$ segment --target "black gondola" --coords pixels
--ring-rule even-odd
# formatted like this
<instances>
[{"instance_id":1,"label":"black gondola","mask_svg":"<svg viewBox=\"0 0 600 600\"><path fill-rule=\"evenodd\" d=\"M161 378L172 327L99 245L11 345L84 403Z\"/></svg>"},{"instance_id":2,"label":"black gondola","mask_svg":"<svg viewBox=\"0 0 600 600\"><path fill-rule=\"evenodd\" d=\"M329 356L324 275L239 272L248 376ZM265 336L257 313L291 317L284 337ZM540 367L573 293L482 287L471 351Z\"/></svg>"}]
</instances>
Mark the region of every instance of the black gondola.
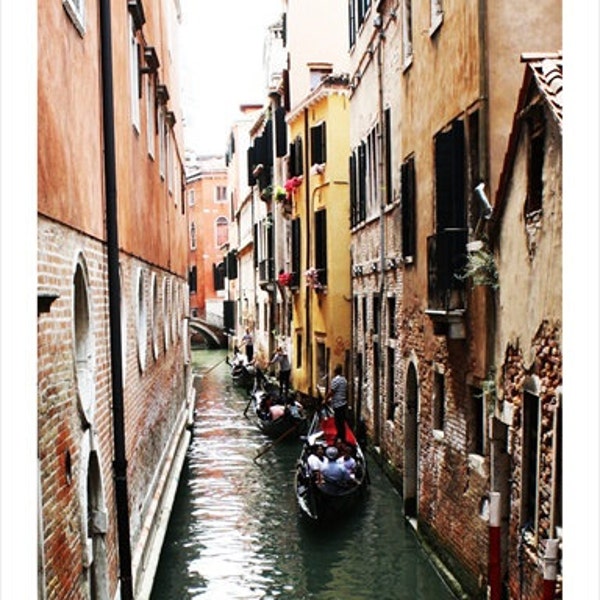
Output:
<instances>
[{"instance_id":1,"label":"black gondola","mask_svg":"<svg viewBox=\"0 0 600 600\"><path fill-rule=\"evenodd\" d=\"M316 447L321 444L326 450L339 450L336 441L336 428L333 416L320 417L316 412L298 460L295 475L295 491L299 507L306 516L313 520L332 521L342 518L347 515L364 499L368 486L368 477L366 460L353 432L346 422L345 442L354 461L352 474L347 480L339 482L330 480L319 471L311 470L308 458Z\"/></svg>"},{"instance_id":2,"label":"black gondola","mask_svg":"<svg viewBox=\"0 0 600 600\"><path fill-rule=\"evenodd\" d=\"M236 347L232 360L227 359L227 363L230 364L232 380L236 385L248 390L252 389L254 383L256 370L255 366L247 362L245 355L242 355Z\"/></svg>"},{"instance_id":3,"label":"black gondola","mask_svg":"<svg viewBox=\"0 0 600 600\"><path fill-rule=\"evenodd\" d=\"M289 432L289 437L295 437L307 432L307 420L303 406L293 398L293 396L281 398L279 386L268 379L259 367L255 367L254 385L250 393L250 399L244 415L252 405L252 412L258 427L264 434L273 439L281 437L284 433Z\"/></svg>"}]
</instances>

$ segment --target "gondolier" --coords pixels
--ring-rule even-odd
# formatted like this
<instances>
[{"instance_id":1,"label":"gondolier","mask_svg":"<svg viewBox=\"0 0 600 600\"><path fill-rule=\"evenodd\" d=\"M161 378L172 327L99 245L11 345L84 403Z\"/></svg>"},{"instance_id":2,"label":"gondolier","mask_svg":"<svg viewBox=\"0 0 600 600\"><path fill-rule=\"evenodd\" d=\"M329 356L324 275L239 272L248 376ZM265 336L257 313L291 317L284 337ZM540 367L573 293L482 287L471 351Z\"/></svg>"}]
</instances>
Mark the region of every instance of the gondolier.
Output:
<instances>
[{"instance_id":1,"label":"gondolier","mask_svg":"<svg viewBox=\"0 0 600 600\"><path fill-rule=\"evenodd\" d=\"M337 364L334 370L334 376L332 380L326 396L326 400L333 411L334 415L337 432L337 441L345 444L345 428L347 409L347 396L348 384L346 378L342 375L343 369L341 364Z\"/></svg>"}]
</instances>

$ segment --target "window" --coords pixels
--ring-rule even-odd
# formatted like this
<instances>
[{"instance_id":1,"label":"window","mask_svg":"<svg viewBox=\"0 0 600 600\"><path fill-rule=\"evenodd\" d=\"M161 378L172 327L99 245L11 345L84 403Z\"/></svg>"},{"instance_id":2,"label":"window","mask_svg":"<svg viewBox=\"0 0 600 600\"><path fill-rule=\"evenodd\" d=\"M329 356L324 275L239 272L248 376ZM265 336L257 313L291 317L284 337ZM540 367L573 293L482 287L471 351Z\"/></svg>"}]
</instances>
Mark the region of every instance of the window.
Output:
<instances>
[{"instance_id":1,"label":"window","mask_svg":"<svg viewBox=\"0 0 600 600\"><path fill-rule=\"evenodd\" d=\"M188 202L189 206L194 206L195 204L195 190L192 189L188 191Z\"/></svg>"},{"instance_id":2,"label":"window","mask_svg":"<svg viewBox=\"0 0 600 600\"><path fill-rule=\"evenodd\" d=\"M296 368L300 369L302 366L302 334L298 333L296 336Z\"/></svg>"},{"instance_id":3,"label":"window","mask_svg":"<svg viewBox=\"0 0 600 600\"><path fill-rule=\"evenodd\" d=\"M160 106L158 113L158 121L159 143L159 170L160 176L164 179L166 171L166 155L167 151L166 144L166 134L165 111L164 106Z\"/></svg>"},{"instance_id":4,"label":"window","mask_svg":"<svg viewBox=\"0 0 600 600\"><path fill-rule=\"evenodd\" d=\"M159 352L158 337L159 315L159 307L158 296L157 279L155 274L152 274L152 282L151 286L152 294L152 340L153 356L155 360L158 358Z\"/></svg>"},{"instance_id":5,"label":"window","mask_svg":"<svg viewBox=\"0 0 600 600\"><path fill-rule=\"evenodd\" d=\"M166 121L165 126L165 131L166 157L167 165L166 163L167 186L168 191L172 194L173 190L174 168L173 143L172 136L172 129L170 124ZM174 199L175 206L177 206L177 195Z\"/></svg>"},{"instance_id":6,"label":"window","mask_svg":"<svg viewBox=\"0 0 600 600\"><path fill-rule=\"evenodd\" d=\"M401 166L401 194L402 232L402 254L405 263L414 263L416 247L416 211L415 206L416 202L415 185L415 171L414 156L410 156Z\"/></svg>"},{"instance_id":7,"label":"window","mask_svg":"<svg viewBox=\"0 0 600 600\"><path fill-rule=\"evenodd\" d=\"M543 179L544 150L545 142L545 124L543 111L543 107L538 106L534 106L530 111L527 117L527 121L529 136L528 169L527 168L528 182L527 196L525 210L527 215L542 209Z\"/></svg>"},{"instance_id":8,"label":"window","mask_svg":"<svg viewBox=\"0 0 600 600\"><path fill-rule=\"evenodd\" d=\"M310 90L314 90L326 77L332 73L332 64L325 64L313 65L309 64Z\"/></svg>"},{"instance_id":9,"label":"window","mask_svg":"<svg viewBox=\"0 0 600 600\"><path fill-rule=\"evenodd\" d=\"M366 341L367 332L368 328L368 313L367 300L366 296L362 298L362 315L363 333L363 337Z\"/></svg>"},{"instance_id":10,"label":"window","mask_svg":"<svg viewBox=\"0 0 600 600\"><path fill-rule=\"evenodd\" d=\"M386 396L387 404L387 419L391 421L394 420L396 404L395 399L395 352L394 348L387 348L387 392Z\"/></svg>"},{"instance_id":11,"label":"window","mask_svg":"<svg viewBox=\"0 0 600 600\"><path fill-rule=\"evenodd\" d=\"M145 371L146 363L147 321L147 305L144 283L144 275L142 269L139 268L137 282L137 292L136 296L137 300L137 317L136 321L137 329L138 354L139 366L141 372Z\"/></svg>"},{"instance_id":12,"label":"window","mask_svg":"<svg viewBox=\"0 0 600 600\"><path fill-rule=\"evenodd\" d=\"M197 267L194 265L189 269L188 274L188 281L189 289L190 293L196 293L197 289Z\"/></svg>"},{"instance_id":13,"label":"window","mask_svg":"<svg viewBox=\"0 0 600 600\"><path fill-rule=\"evenodd\" d=\"M63 6L80 35L84 36L85 30L85 0L63 0Z\"/></svg>"},{"instance_id":14,"label":"window","mask_svg":"<svg viewBox=\"0 0 600 600\"><path fill-rule=\"evenodd\" d=\"M289 147L289 159L288 166L290 179L292 177L303 175L303 142L301 137L297 136Z\"/></svg>"},{"instance_id":15,"label":"window","mask_svg":"<svg viewBox=\"0 0 600 600\"><path fill-rule=\"evenodd\" d=\"M190 250L195 251L197 248L197 235L196 226L194 222L193 221L190 225Z\"/></svg>"},{"instance_id":16,"label":"window","mask_svg":"<svg viewBox=\"0 0 600 600\"><path fill-rule=\"evenodd\" d=\"M223 245L227 243L228 239L228 221L226 217L221 216L216 219L215 226L215 240L216 246L220 248Z\"/></svg>"},{"instance_id":17,"label":"window","mask_svg":"<svg viewBox=\"0 0 600 600\"><path fill-rule=\"evenodd\" d=\"M485 412L484 408L485 398L481 388L469 386L470 400L470 413L468 417L468 437L467 444L469 453L480 455L484 455L485 441Z\"/></svg>"},{"instance_id":18,"label":"window","mask_svg":"<svg viewBox=\"0 0 600 600\"><path fill-rule=\"evenodd\" d=\"M93 351L94 343L91 316L89 288L85 266L83 259L79 259L73 281L74 354L76 378L79 404L84 416L88 422L92 423L94 408L94 386Z\"/></svg>"},{"instance_id":19,"label":"window","mask_svg":"<svg viewBox=\"0 0 600 600\"><path fill-rule=\"evenodd\" d=\"M551 533L551 537L559 537L563 534L559 532L562 530L562 485L563 481L562 472L563 453L562 432L562 393L558 398L558 405L555 413L554 432L554 446L555 450L554 457L554 487L553 528L554 533Z\"/></svg>"},{"instance_id":20,"label":"window","mask_svg":"<svg viewBox=\"0 0 600 600\"><path fill-rule=\"evenodd\" d=\"M169 290L169 281L166 277L163 279L162 294L163 318L163 325L164 343L165 351L167 351L169 346L170 340L169 331L169 317L170 313L169 304L170 297Z\"/></svg>"},{"instance_id":21,"label":"window","mask_svg":"<svg viewBox=\"0 0 600 600\"><path fill-rule=\"evenodd\" d=\"M436 370L434 373L432 407L432 425L434 430L444 431L445 411L445 377L444 373Z\"/></svg>"},{"instance_id":22,"label":"window","mask_svg":"<svg viewBox=\"0 0 600 600\"><path fill-rule=\"evenodd\" d=\"M522 453L521 504L521 526L531 529L535 526L537 498L538 463L539 447L539 397L525 390L523 400L522 439Z\"/></svg>"},{"instance_id":23,"label":"window","mask_svg":"<svg viewBox=\"0 0 600 600\"><path fill-rule=\"evenodd\" d=\"M301 261L301 221L299 217L292 220L291 227L291 267L292 279L289 287L298 288L300 283Z\"/></svg>"},{"instance_id":24,"label":"window","mask_svg":"<svg viewBox=\"0 0 600 600\"><path fill-rule=\"evenodd\" d=\"M429 34L432 35L439 29L443 21L443 0L430 0L430 27Z\"/></svg>"},{"instance_id":25,"label":"window","mask_svg":"<svg viewBox=\"0 0 600 600\"><path fill-rule=\"evenodd\" d=\"M328 379L328 374L326 356L326 347L324 341L316 341L316 362L318 381L317 385L320 387L326 387L329 382Z\"/></svg>"},{"instance_id":26,"label":"window","mask_svg":"<svg viewBox=\"0 0 600 600\"><path fill-rule=\"evenodd\" d=\"M328 278L327 267L327 211L323 209L316 212L315 215L315 264L318 274L319 282L326 287Z\"/></svg>"},{"instance_id":27,"label":"window","mask_svg":"<svg viewBox=\"0 0 600 600\"><path fill-rule=\"evenodd\" d=\"M227 200L227 190L226 186L219 186L219 185L215 187L215 202L226 202Z\"/></svg>"},{"instance_id":28,"label":"window","mask_svg":"<svg viewBox=\"0 0 600 600\"><path fill-rule=\"evenodd\" d=\"M140 112L139 108L140 88L140 66L139 61L140 47L136 37L133 18L129 16L130 34L130 85L131 113L132 123L138 134L140 130Z\"/></svg>"},{"instance_id":29,"label":"window","mask_svg":"<svg viewBox=\"0 0 600 600\"><path fill-rule=\"evenodd\" d=\"M310 128L311 144L311 165L326 163L327 158L326 151L326 123L323 122L318 125Z\"/></svg>"},{"instance_id":30,"label":"window","mask_svg":"<svg viewBox=\"0 0 600 600\"><path fill-rule=\"evenodd\" d=\"M373 334L380 334L380 323L381 317L380 298L378 294L374 294L372 302L373 316Z\"/></svg>"},{"instance_id":31,"label":"window","mask_svg":"<svg viewBox=\"0 0 600 600\"><path fill-rule=\"evenodd\" d=\"M148 154L151 158L154 158L155 148L155 135L156 117L155 104L154 81L154 77L148 76L146 79L146 131Z\"/></svg>"},{"instance_id":32,"label":"window","mask_svg":"<svg viewBox=\"0 0 600 600\"><path fill-rule=\"evenodd\" d=\"M396 297L387 297L387 316L388 330L387 334L389 339L395 339L396 337L395 325L396 313Z\"/></svg>"},{"instance_id":33,"label":"window","mask_svg":"<svg viewBox=\"0 0 600 600\"><path fill-rule=\"evenodd\" d=\"M403 0L402 11L402 16L403 20L402 25L402 39L403 61L403 67L406 68L412 63L413 52L412 37L412 0Z\"/></svg>"}]
</instances>

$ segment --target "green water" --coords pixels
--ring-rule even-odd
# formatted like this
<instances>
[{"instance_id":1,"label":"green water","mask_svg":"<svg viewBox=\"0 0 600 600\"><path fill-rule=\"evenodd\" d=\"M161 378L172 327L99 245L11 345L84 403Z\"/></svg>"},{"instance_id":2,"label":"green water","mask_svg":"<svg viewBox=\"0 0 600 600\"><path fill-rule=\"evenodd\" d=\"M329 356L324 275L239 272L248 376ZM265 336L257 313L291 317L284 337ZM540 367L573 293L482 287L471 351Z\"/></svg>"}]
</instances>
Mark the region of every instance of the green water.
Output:
<instances>
[{"instance_id":1,"label":"green water","mask_svg":"<svg viewBox=\"0 0 600 600\"><path fill-rule=\"evenodd\" d=\"M254 462L257 452L267 440L243 413L248 399L246 393L232 384L224 351L198 350L193 355L195 372L201 375L193 438L188 452L156 575L152 600L182 600L198 598L216 600L244 599L321 600L441 600L454 598L432 566L403 517L400 496L371 459L370 466L371 488L365 503L348 521L334 526L307 522L297 508L293 487L293 474L300 447L297 440L283 441Z\"/></svg>"}]
</instances>

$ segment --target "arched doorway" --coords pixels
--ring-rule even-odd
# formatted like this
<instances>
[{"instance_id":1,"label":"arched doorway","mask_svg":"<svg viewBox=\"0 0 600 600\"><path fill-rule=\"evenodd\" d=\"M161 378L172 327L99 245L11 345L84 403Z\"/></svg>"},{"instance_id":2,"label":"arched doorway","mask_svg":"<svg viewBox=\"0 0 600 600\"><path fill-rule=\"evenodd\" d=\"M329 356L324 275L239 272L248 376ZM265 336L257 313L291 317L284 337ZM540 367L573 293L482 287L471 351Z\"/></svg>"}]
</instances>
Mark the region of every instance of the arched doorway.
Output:
<instances>
[{"instance_id":1,"label":"arched doorway","mask_svg":"<svg viewBox=\"0 0 600 600\"><path fill-rule=\"evenodd\" d=\"M418 380L415 365L411 362L408 368L406 383L404 422L404 470L403 487L404 509L406 517L416 517L418 509L418 414L419 407L418 388Z\"/></svg>"}]
</instances>

